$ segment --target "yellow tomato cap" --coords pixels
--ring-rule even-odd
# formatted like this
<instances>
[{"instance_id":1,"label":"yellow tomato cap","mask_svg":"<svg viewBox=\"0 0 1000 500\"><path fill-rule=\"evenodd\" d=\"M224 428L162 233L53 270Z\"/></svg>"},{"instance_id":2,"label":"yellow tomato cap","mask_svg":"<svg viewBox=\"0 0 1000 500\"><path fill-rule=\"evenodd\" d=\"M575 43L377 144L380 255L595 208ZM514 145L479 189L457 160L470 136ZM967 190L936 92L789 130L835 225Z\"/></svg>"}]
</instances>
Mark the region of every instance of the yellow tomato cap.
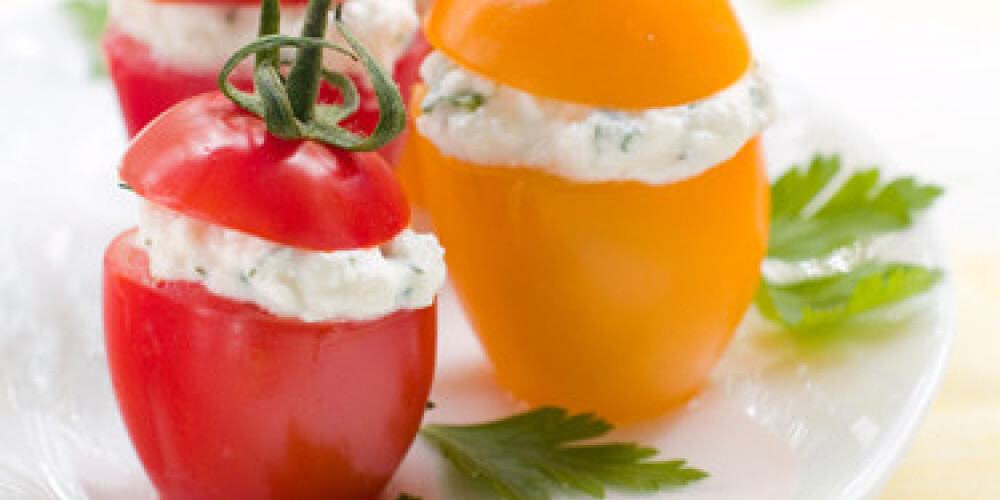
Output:
<instances>
[{"instance_id":1,"label":"yellow tomato cap","mask_svg":"<svg viewBox=\"0 0 1000 500\"><path fill-rule=\"evenodd\" d=\"M541 97L617 109L640 109L681 105L708 97L734 84L749 70L750 50L741 28L727 0L437 0L428 17L426 32L431 44L466 68L501 83Z\"/></svg>"}]
</instances>

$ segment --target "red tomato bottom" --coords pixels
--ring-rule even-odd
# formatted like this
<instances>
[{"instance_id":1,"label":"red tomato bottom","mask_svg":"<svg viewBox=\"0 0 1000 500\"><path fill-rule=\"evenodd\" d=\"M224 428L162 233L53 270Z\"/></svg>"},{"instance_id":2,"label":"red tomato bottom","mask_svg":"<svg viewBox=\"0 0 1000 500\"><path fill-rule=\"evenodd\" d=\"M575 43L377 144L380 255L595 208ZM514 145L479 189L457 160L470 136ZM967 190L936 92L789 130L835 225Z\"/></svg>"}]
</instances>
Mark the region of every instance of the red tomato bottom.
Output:
<instances>
[{"instance_id":1,"label":"red tomato bottom","mask_svg":"<svg viewBox=\"0 0 1000 500\"><path fill-rule=\"evenodd\" d=\"M116 24L112 23L105 32L102 42L111 79L115 87L129 136L134 137L150 122L171 106L189 97L217 89L217 71L194 71L166 64L156 58L148 45L122 31ZM361 99L359 110L340 124L344 127L358 134L369 134L377 125L379 114L377 100L372 88L355 75L351 75L358 89ZM396 82L407 104L416 79L419 65L429 48L421 36L398 62L394 72ZM378 151L390 165L395 165L401 153L405 138L405 132ZM318 101L325 103L342 103L338 90L324 83ZM232 78L233 84L244 91L252 91L253 85L250 75L238 74Z\"/></svg>"},{"instance_id":2,"label":"red tomato bottom","mask_svg":"<svg viewBox=\"0 0 1000 500\"><path fill-rule=\"evenodd\" d=\"M143 465L164 500L237 499L374 499L390 478L413 441L423 415L433 372L436 323L434 307L412 311L401 311L374 321L317 324L276 317L253 305L216 296L199 284L188 282L155 282L149 275L147 254L132 244L132 230L114 239L105 256L104 311L107 349L113 384L124 421Z\"/></svg>"}]
</instances>

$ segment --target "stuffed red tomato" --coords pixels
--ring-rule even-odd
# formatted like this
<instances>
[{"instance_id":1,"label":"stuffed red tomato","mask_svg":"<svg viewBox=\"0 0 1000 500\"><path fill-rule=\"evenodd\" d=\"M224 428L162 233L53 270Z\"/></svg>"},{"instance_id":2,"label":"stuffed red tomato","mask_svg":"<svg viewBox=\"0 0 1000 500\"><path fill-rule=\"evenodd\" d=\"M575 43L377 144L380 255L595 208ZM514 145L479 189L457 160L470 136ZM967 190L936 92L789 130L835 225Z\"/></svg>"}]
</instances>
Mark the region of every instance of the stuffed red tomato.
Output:
<instances>
[{"instance_id":1,"label":"stuffed red tomato","mask_svg":"<svg viewBox=\"0 0 1000 500\"><path fill-rule=\"evenodd\" d=\"M302 47L331 47L323 40L325 23L311 23L315 28L299 38L267 33L247 47L256 51L255 80L261 89L250 95L229 86L182 101L145 128L131 143L120 166L120 179L145 201L138 227L119 236L110 245L104 261L104 313L109 364L120 411L144 467L163 499L373 499L389 480L414 439L424 411L435 363L435 297L444 280L443 251L435 238L408 230L410 208L388 165L376 151L397 136L405 122L402 99L388 75L339 21L337 25L351 52L364 65L376 90L380 119L371 136L358 136L338 125L354 107L315 104L321 78L341 84L346 96L356 94L348 79L321 72L321 54ZM287 79L281 78L277 50L290 45L300 49ZM312 0L309 20L325 19L329 0ZM276 0L262 16L262 26L277 26Z\"/></svg>"},{"instance_id":2,"label":"stuffed red tomato","mask_svg":"<svg viewBox=\"0 0 1000 500\"><path fill-rule=\"evenodd\" d=\"M215 89L218 72L230 54L256 37L260 0L111 0L111 22L102 40L110 75L115 86L129 135L134 136L149 122L172 105L186 98ZM345 22L383 66L393 71L397 83L406 99L417 76L416 67L426 52L426 46L415 42L419 36L418 20L412 0L345 0L344 5ZM346 72L356 82L361 98L361 108L343 124L357 133L370 133L376 125L378 108L372 87L365 79L360 66L339 55L330 54L326 62L328 67ZM286 0L282 2L283 11L282 32L298 34L305 16L305 0ZM388 144L380 151L391 164L395 164L403 142L401 138ZM233 83L248 91L253 85L248 67L233 75ZM320 97L323 102L339 102L341 97L333 87L323 86Z\"/></svg>"},{"instance_id":3,"label":"stuffed red tomato","mask_svg":"<svg viewBox=\"0 0 1000 500\"><path fill-rule=\"evenodd\" d=\"M316 142L287 141L268 136L264 124L215 93L183 102L137 138L124 159L120 176L147 202L138 229L126 232L113 242L105 257L105 317L109 360L116 393L127 428L150 477L165 499L222 498L372 498L390 477L410 445L421 420L433 372L435 345L434 295L444 279L442 252L435 239L406 229L409 209L387 165L376 154L336 152Z\"/></svg>"}]
</instances>

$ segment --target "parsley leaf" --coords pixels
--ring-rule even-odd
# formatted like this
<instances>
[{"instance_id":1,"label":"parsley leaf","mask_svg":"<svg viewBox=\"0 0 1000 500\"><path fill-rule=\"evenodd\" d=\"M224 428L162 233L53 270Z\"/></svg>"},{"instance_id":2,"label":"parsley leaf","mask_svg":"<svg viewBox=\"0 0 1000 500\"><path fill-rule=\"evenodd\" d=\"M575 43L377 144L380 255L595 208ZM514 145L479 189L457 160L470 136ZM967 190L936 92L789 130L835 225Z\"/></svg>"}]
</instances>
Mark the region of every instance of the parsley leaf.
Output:
<instances>
[{"instance_id":1,"label":"parsley leaf","mask_svg":"<svg viewBox=\"0 0 1000 500\"><path fill-rule=\"evenodd\" d=\"M840 157L816 155L806 170L800 167L792 168L771 185L772 215L768 258L797 261L827 257L837 249L854 245L862 240L886 233L906 229L912 224L916 212L928 208L944 191L937 186L920 184L911 177L896 178L883 185L879 169L855 171L822 202L842 168ZM910 264L892 263L871 260L847 272L786 284L775 284L763 278L755 299L757 307L765 317L793 331L819 330L847 321L857 315L907 299L930 289L941 277L942 272Z\"/></svg>"},{"instance_id":2,"label":"parsley leaf","mask_svg":"<svg viewBox=\"0 0 1000 500\"><path fill-rule=\"evenodd\" d=\"M821 207L811 210L811 204L827 187L841 169L841 159L837 156L817 156L806 171L793 167L772 185L772 218L768 256L776 259L801 260L825 256L837 249L853 244L857 241L884 233L906 229L912 224L915 213L928 207L944 191L936 186L918 184L915 179L908 177L895 179L883 186L879 169L868 169L853 173Z\"/></svg>"},{"instance_id":3,"label":"parsley leaf","mask_svg":"<svg viewBox=\"0 0 1000 500\"><path fill-rule=\"evenodd\" d=\"M67 0L63 7L70 18L73 22L78 33L85 41L90 55L93 75L98 76L105 74L106 69L99 48L99 41L108 19L108 9L107 0Z\"/></svg>"},{"instance_id":4,"label":"parsley leaf","mask_svg":"<svg viewBox=\"0 0 1000 500\"><path fill-rule=\"evenodd\" d=\"M427 425L421 431L422 436L437 448L457 469L491 487L498 498L510 500L548 500L558 491L572 490L603 499L606 486L635 491L649 491L688 484L708 476L701 470L686 467L683 460L655 462L649 460L658 453L655 449L630 443L578 444L574 442L602 437L612 430L612 425L591 414L570 415L562 408L544 407L489 423L469 425Z\"/></svg>"},{"instance_id":5,"label":"parsley leaf","mask_svg":"<svg viewBox=\"0 0 1000 500\"><path fill-rule=\"evenodd\" d=\"M942 272L910 264L872 261L862 265L846 273L789 284L779 285L763 280L756 297L756 304L765 317L795 331L816 330L843 322L857 315L915 296L928 290L941 278Z\"/></svg>"}]
</instances>

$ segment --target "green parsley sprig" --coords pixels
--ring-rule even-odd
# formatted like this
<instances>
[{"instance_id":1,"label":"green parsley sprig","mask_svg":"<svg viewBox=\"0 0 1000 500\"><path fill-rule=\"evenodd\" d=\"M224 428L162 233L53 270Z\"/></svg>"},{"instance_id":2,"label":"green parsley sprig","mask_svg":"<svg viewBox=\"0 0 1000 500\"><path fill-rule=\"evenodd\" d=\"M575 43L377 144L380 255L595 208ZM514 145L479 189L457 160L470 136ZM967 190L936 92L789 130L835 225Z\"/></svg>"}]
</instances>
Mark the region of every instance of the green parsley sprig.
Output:
<instances>
[{"instance_id":1,"label":"green parsley sprig","mask_svg":"<svg viewBox=\"0 0 1000 500\"><path fill-rule=\"evenodd\" d=\"M108 20L108 7L107 0L67 0L62 6L73 23L78 33L86 44L91 60L92 73L96 76L105 75L106 69L99 48L99 41Z\"/></svg>"},{"instance_id":2,"label":"green parsley sprig","mask_svg":"<svg viewBox=\"0 0 1000 500\"><path fill-rule=\"evenodd\" d=\"M603 499L606 487L640 492L657 490L685 485L707 477L704 471L688 467L683 460L649 461L658 453L655 449L631 443L579 443L604 436L614 428L609 423L591 414L571 415L561 408L544 407L489 423L469 425L426 425L420 434L444 455L458 470L488 486L500 500L550 500L555 492L572 491Z\"/></svg>"},{"instance_id":3,"label":"green parsley sprig","mask_svg":"<svg viewBox=\"0 0 1000 500\"><path fill-rule=\"evenodd\" d=\"M911 177L897 178L883 184L879 169L861 170L852 174L823 202L823 197L842 168L841 157L817 155L807 169L792 168L771 185L772 211L769 257L780 260L798 261L825 258L838 249L855 245L876 236L910 228L917 213L929 207L944 192L940 187L921 184ZM929 290L942 276L942 272L911 264L891 263L872 260L844 273L787 284L778 284L764 278L755 299L757 307L766 318L794 331L808 331L821 329L845 322L861 314L902 301Z\"/></svg>"},{"instance_id":4,"label":"green parsley sprig","mask_svg":"<svg viewBox=\"0 0 1000 500\"><path fill-rule=\"evenodd\" d=\"M772 217L768 257L786 260L803 260L825 256L838 249L868 238L890 232L903 230L911 226L916 213L929 207L944 191L937 186L920 184L912 177L897 178L882 186L880 170L872 168L853 173L827 201L817 208L811 206L816 198L824 191L841 169L840 156L816 156L807 170L793 168L778 179L772 186Z\"/></svg>"},{"instance_id":5,"label":"green parsley sprig","mask_svg":"<svg viewBox=\"0 0 1000 500\"><path fill-rule=\"evenodd\" d=\"M843 322L853 317L906 299L927 291L940 279L942 272L910 264L872 261L864 264L846 273L782 285L767 282L759 289L756 299L757 306L765 317L795 331L816 330Z\"/></svg>"}]
</instances>

